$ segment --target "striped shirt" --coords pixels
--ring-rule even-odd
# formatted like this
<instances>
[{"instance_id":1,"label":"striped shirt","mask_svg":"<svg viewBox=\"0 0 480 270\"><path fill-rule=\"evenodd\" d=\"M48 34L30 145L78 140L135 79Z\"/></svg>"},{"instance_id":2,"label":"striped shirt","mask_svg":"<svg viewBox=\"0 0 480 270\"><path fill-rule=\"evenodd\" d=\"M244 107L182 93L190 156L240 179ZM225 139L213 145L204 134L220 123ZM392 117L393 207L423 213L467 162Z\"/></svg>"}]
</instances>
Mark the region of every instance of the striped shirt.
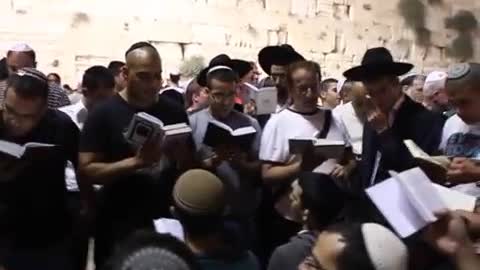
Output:
<instances>
[{"instance_id":1,"label":"striped shirt","mask_svg":"<svg viewBox=\"0 0 480 270\"><path fill-rule=\"evenodd\" d=\"M48 105L48 107L54 109L65 106L70 105L71 103L66 93L61 87L56 84L49 84ZM5 98L5 94L7 87L7 80L4 80L0 81L0 104L3 104Z\"/></svg>"}]
</instances>

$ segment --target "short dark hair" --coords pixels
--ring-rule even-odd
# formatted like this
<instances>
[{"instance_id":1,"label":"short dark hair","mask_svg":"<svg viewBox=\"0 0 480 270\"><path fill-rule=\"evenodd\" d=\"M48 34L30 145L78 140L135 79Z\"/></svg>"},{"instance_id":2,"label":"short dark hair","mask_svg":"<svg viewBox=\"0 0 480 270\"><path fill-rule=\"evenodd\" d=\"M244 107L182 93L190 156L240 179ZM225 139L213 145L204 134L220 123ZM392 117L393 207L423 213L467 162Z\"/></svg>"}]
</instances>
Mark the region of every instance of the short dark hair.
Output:
<instances>
[{"instance_id":1,"label":"short dark hair","mask_svg":"<svg viewBox=\"0 0 480 270\"><path fill-rule=\"evenodd\" d=\"M420 79L425 80L426 78L426 76L417 74L413 74L415 75L410 75L401 80L400 83L403 86L412 86L415 80Z\"/></svg>"},{"instance_id":2,"label":"short dark hair","mask_svg":"<svg viewBox=\"0 0 480 270\"><path fill-rule=\"evenodd\" d=\"M207 74L207 87L211 88L211 83L213 79L223 82L230 82L228 83L234 82L238 82L239 79L237 74L232 70L232 69L224 67L226 68L221 68L211 71L210 70ZM219 68L217 67L219 66L215 67L213 68Z\"/></svg>"},{"instance_id":3,"label":"short dark hair","mask_svg":"<svg viewBox=\"0 0 480 270\"><path fill-rule=\"evenodd\" d=\"M157 248L166 250L176 255L185 262L189 269L194 270L199 269L198 263L196 262L194 253L183 243L171 235L165 234L161 234L151 231L137 231L123 242L105 265L103 269L110 270L115 270L124 269L125 265L134 254L145 248Z\"/></svg>"},{"instance_id":4,"label":"short dark hair","mask_svg":"<svg viewBox=\"0 0 480 270\"><path fill-rule=\"evenodd\" d=\"M114 78L110 70L102 66L92 66L85 71L82 80L82 86L91 92L103 87L106 88L114 88L115 84Z\"/></svg>"},{"instance_id":5,"label":"short dark hair","mask_svg":"<svg viewBox=\"0 0 480 270\"><path fill-rule=\"evenodd\" d=\"M13 89L16 94L24 98L40 98L46 100L48 99L49 89L48 82L46 76L38 70L30 68L25 68L16 73L12 74L7 81L7 89Z\"/></svg>"},{"instance_id":6,"label":"short dark hair","mask_svg":"<svg viewBox=\"0 0 480 270\"><path fill-rule=\"evenodd\" d=\"M17 52L19 53L23 53L30 57L33 61L34 63L36 60L36 55L35 51L31 50L32 51ZM7 54L7 58L13 53L15 52L13 51L8 51Z\"/></svg>"},{"instance_id":7,"label":"short dark hair","mask_svg":"<svg viewBox=\"0 0 480 270\"><path fill-rule=\"evenodd\" d=\"M340 234L345 240L346 245L341 253L337 258L337 264L339 270L349 270L353 269L364 270L375 270L375 268L369 257L364 240L362 230L362 224L358 223L340 223L332 226L326 229L327 232Z\"/></svg>"},{"instance_id":8,"label":"short dark hair","mask_svg":"<svg viewBox=\"0 0 480 270\"><path fill-rule=\"evenodd\" d=\"M121 72L121 68L125 66L125 63L120 61L111 61L108 66L108 68L113 75L113 76L117 76Z\"/></svg>"},{"instance_id":9,"label":"short dark hair","mask_svg":"<svg viewBox=\"0 0 480 270\"><path fill-rule=\"evenodd\" d=\"M54 76L58 82L61 82L61 76L60 78L59 74L55 73L50 73L47 75L47 79L49 76Z\"/></svg>"},{"instance_id":10,"label":"short dark hair","mask_svg":"<svg viewBox=\"0 0 480 270\"><path fill-rule=\"evenodd\" d=\"M178 84L178 83L180 80L181 76L178 74L170 74L169 77L170 77L170 81L176 84Z\"/></svg>"},{"instance_id":11,"label":"short dark hair","mask_svg":"<svg viewBox=\"0 0 480 270\"><path fill-rule=\"evenodd\" d=\"M131 52L137 49L144 48L150 48L156 51L157 51L155 47L150 43L148 42L142 41L140 42L134 43L134 44L130 46L130 48L126 51L125 56L126 57Z\"/></svg>"},{"instance_id":12,"label":"short dark hair","mask_svg":"<svg viewBox=\"0 0 480 270\"><path fill-rule=\"evenodd\" d=\"M194 215L179 207L175 207L175 216L180 222L184 230L189 236L194 237L202 237L206 236L222 231L223 225L223 217L220 215Z\"/></svg>"},{"instance_id":13,"label":"short dark hair","mask_svg":"<svg viewBox=\"0 0 480 270\"><path fill-rule=\"evenodd\" d=\"M293 74L296 70L300 69L304 69L316 75L317 76L319 76L319 64L312 61L298 61L288 66L287 73L287 84L289 88L293 88Z\"/></svg>"}]
</instances>

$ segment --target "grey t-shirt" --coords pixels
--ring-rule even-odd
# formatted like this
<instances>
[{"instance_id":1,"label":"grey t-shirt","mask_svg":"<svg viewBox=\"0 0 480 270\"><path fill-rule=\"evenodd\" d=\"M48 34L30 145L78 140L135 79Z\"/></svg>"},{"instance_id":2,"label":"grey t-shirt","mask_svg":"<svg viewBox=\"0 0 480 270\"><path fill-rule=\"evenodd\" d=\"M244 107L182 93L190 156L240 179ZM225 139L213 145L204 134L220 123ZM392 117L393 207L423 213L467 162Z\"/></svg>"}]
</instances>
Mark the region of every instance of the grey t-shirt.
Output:
<instances>
[{"instance_id":1,"label":"grey t-shirt","mask_svg":"<svg viewBox=\"0 0 480 270\"><path fill-rule=\"evenodd\" d=\"M260 187L257 183L259 175L252 175L234 169L227 161L223 161L217 168L215 173L224 183L226 187L232 214L235 216L240 216L244 217L252 215L258 206L260 198ZM214 153L212 148L203 143L204 138L208 125L211 120L215 120L220 121L212 116L208 108L190 115L189 119L193 137L196 147L197 157L203 160L211 157ZM254 141L247 153L253 157L258 158L258 154L261 137L261 129L257 121L251 117L236 111L232 111L226 119L222 119L221 122L227 125L233 129L237 129L243 127L251 126L255 128L257 132Z\"/></svg>"}]
</instances>

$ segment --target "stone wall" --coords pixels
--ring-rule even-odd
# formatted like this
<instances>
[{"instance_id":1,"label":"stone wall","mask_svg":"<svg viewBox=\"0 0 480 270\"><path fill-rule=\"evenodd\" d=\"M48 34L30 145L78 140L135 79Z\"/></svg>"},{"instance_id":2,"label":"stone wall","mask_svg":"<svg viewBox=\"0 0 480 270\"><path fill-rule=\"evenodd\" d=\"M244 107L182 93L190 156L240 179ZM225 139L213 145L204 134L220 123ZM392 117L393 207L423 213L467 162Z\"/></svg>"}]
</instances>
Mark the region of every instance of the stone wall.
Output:
<instances>
[{"instance_id":1,"label":"stone wall","mask_svg":"<svg viewBox=\"0 0 480 270\"><path fill-rule=\"evenodd\" d=\"M0 0L0 51L1 55L13 43L21 41L27 42L37 51L39 68L46 72L59 72L66 82L73 84L88 66L96 64L106 65L111 59L123 59L123 53L131 43L141 40L151 41L159 50L163 58L166 72L179 66L184 59L196 55L202 55L207 59L224 51L233 57L254 60L260 48L272 44L290 43L305 56L322 64L324 76L338 76L347 68L359 62L366 48L383 45L391 49L398 60L415 62L417 71L427 72L438 67L444 68L450 62L471 59L480 60L480 45L475 16L480 17L480 1L476 0L134 0Z\"/></svg>"}]
</instances>

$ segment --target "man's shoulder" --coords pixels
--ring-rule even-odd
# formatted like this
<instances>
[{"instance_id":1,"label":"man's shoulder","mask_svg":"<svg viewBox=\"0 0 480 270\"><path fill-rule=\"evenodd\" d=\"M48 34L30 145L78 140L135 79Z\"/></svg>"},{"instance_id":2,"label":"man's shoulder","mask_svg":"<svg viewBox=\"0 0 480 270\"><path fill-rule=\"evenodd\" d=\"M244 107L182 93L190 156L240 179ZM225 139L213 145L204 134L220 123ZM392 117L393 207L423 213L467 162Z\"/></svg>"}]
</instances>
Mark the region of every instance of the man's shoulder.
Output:
<instances>
[{"instance_id":1,"label":"man's shoulder","mask_svg":"<svg viewBox=\"0 0 480 270\"><path fill-rule=\"evenodd\" d=\"M76 128L76 126L69 115L66 113L57 109L48 109L46 117L48 118L50 123L51 123L56 127L67 129Z\"/></svg>"},{"instance_id":2,"label":"man's shoulder","mask_svg":"<svg viewBox=\"0 0 480 270\"><path fill-rule=\"evenodd\" d=\"M166 97L163 97L160 95L157 101L152 108L147 111L147 112L158 118L162 121L167 125L172 124L185 122L188 123L189 119L185 109L180 105L170 100Z\"/></svg>"},{"instance_id":3,"label":"man's shoulder","mask_svg":"<svg viewBox=\"0 0 480 270\"><path fill-rule=\"evenodd\" d=\"M456 114L452 116L445 122L444 129L444 133L460 132L464 130L464 129L468 129L468 127L466 123Z\"/></svg>"},{"instance_id":4,"label":"man's shoulder","mask_svg":"<svg viewBox=\"0 0 480 270\"><path fill-rule=\"evenodd\" d=\"M156 102L155 106L158 108L162 109L163 111L175 113L180 113L186 115L186 110L179 104L173 101L167 97L165 96L159 95L158 101Z\"/></svg>"},{"instance_id":5,"label":"man's shoulder","mask_svg":"<svg viewBox=\"0 0 480 270\"><path fill-rule=\"evenodd\" d=\"M190 123L194 123L195 122L210 118L208 116L208 108L207 108L196 111L188 116Z\"/></svg>"}]
</instances>

